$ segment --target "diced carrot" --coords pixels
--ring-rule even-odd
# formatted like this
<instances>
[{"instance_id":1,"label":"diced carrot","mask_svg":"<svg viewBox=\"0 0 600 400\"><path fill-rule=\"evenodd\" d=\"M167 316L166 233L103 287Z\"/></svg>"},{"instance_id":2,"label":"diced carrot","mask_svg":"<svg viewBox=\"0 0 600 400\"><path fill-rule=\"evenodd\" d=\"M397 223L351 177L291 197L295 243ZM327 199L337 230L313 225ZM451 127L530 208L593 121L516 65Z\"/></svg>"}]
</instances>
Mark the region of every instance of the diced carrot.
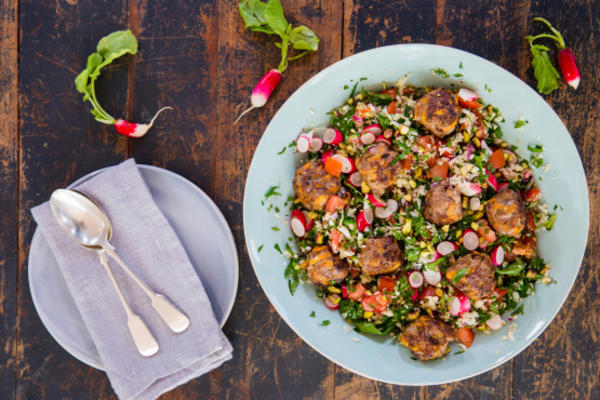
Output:
<instances>
[{"instance_id":1,"label":"diced carrot","mask_svg":"<svg viewBox=\"0 0 600 400\"><path fill-rule=\"evenodd\" d=\"M343 209L346 205L346 201L338 196L336 195L331 195L328 200L326 204L326 212L328 213L332 213L338 210L339 209Z\"/></svg>"},{"instance_id":2,"label":"diced carrot","mask_svg":"<svg viewBox=\"0 0 600 400\"><path fill-rule=\"evenodd\" d=\"M496 240L497 236L494 230L489 227L489 226L485 225L478 227L478 233L486 240L490 243L494 242Z\"/></svg>"},{"instance_id":3,"label":"diced carrot","mask_svg":"<svg viewBox=\"0 0 600 400\"><path fill-rule=\"evenodd\" d=\"M388 110L388 114L395 114L397 110L397 105L395 101L393 101L388 105L387 112Z\"/></svg>"},{"instance_id":4,"label":"diced carrot","mask_svg":"<svg viewBox=\"0 0 600 400\"><path fill-rule=\"evenodd\" d=\"M430 159L429 166L430 164L429 174L429 178L438 178L445 179L448 174L449 165L448 161L444 160L436 159Z\"/></svg>"},{"instance_id":5,"label":"diced carrot","mask_svg":"<svg viewBox=\"0 0 600 400\"><path fill-rule=\"evenodd\" d=\"M541 197L541 190L537 187L535 187L525 192L524 197L526 201L531 202L539 200Z\"/></svg>"},{"instance_id":6,"label":"diced carrot","mask_svg":"<svg viewBox=\"0 0 600 400\"><path fill-rule=\"evenodd\" d=\"M493 152L489 159L489 161L491 165L494 169L499 169L504 167L506 162L505 158L504 157L504 153L502 149L497 149L497 150Z\"/></svg>"},{"instance_id":7,"label":"diced carrot","mask_svg":"<svg viewBox=\"0 0 600 400\"><path fill-rule=\"evenodd\" d=\"M342 162L341 162L333 157L330 157L326 159L325 164L325 171L334 176L339 177L341 173L343 166Z\"/></svg>"},{"instance_id":8,"label":"diced carrot","mask_svg":"<svg viewBox=\"0 0 600 400\"><path fill-rule=\"evenodd\" d=\"M474 334L472 330L466 327L462 327L455 330L454 333L458 341L468 348L469 347L470 347L474 340Z\"/></svg>"},{"instance_id":9,"label":"diced carrot","mask_svg":"<svg viewBox=\"0 0 600 400\"><path fill-rule=\"evenodd\" d=\"M386 291L391 292L395 290L395 286L396 280L394 277L386 276L380 276L378 279L378 288L381 292Z\"/></svg>"},{"instance_id":10,"label":"diced carrot","mask_svg":"<svg viewBox=\"0 0 600 400\"><path fill-rule=\"evenodd\" d=\"M359 283L354 286L353 290L348 290L348 298L354 301L361 301L363 297L366 290L365 286L361 283Z\"/></svg>"}]
</instances>

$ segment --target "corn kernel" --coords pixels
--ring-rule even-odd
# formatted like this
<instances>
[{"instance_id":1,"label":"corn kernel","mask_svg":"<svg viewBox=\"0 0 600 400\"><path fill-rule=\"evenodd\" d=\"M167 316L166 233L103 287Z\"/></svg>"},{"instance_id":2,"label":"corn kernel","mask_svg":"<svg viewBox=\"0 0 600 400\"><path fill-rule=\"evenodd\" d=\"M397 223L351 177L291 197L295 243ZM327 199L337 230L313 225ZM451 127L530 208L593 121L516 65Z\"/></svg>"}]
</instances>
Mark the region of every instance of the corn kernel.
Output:
<instances>
[{"instance_id":1,"label":"corn kernel","mask_svg":"<svg viewBox=\"0 0 600 400\"><path fill-rule=\"evenodd\" d=\"M416 188L416 183L415 181L411 179L409 182L410 187L412 188Z\"/></svg>"},{"instance_id":2,"label":"corn kernel","mask_svg":"<svg viewBox=\"0 0 600 400\"><path fill-rule=\"evenodd\" d=\"M427 245L424 241L420 241L418 244L419 247L421 248L425 248Z\"/></svg>"},{"instance_id":3,"label":"corn kernel","mask_svg":"<svg viewBox=\"0 0 600 400\"><path fill-rule=\"evenodd\" d=\"M438 297L442 297L443 296L443 292L442 289L438 288L436 290L435 288L435 293Z\"/></svg>"},{"instance_id":4,"label":"corn kernel","mask_svg":"<svg viewBox=\"0 0 600 400\"><path fill-rule=\"evenodd\" d=\"M406 135L409 131L409 128L407 126L403 125L402 125L399 130L402 135Z\"/></svg>"},{"instance_id":5,"label":"corn kernel","mask_svg":"<svg viewBox=\"0 0 600 400\"><path fill-rule=\"evenodd\" d=\"M475 137L474 139L473 137L473 143L478 147L482 146L481 145L481 143L479 139Z\"/></svg>"},{"instance_id":6,"label":"corn kernel","mask_svg":"<svg viewBox=\"0 0 600 400\"><path fill-rule=\"evenodd\" d=\"M373 312L369 311L365 311L363 315L365 319L366 317L367 319L373 316Z\"/></svg>"},{"instance_id":7,"label":"corn kernel","mask_svg":"<svg viewBox=\"0 0 600 400\"><path fill-rule=\"evenodd\" d=\"M413 311L407 315L407 320L412 321L417 319L420 315L420 311L416 310L414 311Z\"/></svg>"},{"instance_id":8,"label":"corn kernel","mask_svg":"<svg viewBox=\"0 0 600 400\"><path fill-rule=\"evenodd\" d=\"M361 185L361 191L366 194L370 192L370 188L369 187L366 183L367 182L362 182Z\"/></svg>"},{"instance_id":9,"label":"corn kernel","mask_svg":"<svg viewBox=\"0 0 600 400\"><path fill-rule=\"evenodd\" d=\"M412 230L412 224L411 220L407 220L405 224L402 229L402 233L406 235L407 234L409 234Z\"/></svg>"},{"instance_id":10,"label":"corn kernel","mask_svg":"<svg viewBox=\"0 0 600 400\"><path fill-rule=\"evenodd\" d=\"M348 155L345 151L341 150L338 150L337 153L345 157L349 156Z\"/></svg>"},{"instance_id":11,"label":"corn kernel","mask_svg":"<svg viewBox=\"0 0 600 400\"><path fill-rule=\"evenodd\" d=\"M409 193L405 195L404 194L403 199L406 200L407 202L411 202L412 200L412 195Z\"/></svg>"},{"instance_id":12,"label":"corn kernel","mask_svg":"<svg viewBox=\"0 0 600 400\"><path fill-rule=\"evenodd\" d=\"M293 201L294 204L299 204L300 202L300 200L297 196Z\"/></svg>"},{"instance_id":13,"label":"corn kernel","mask_svg":"<svg viewBox=\"0 0 600 400\"><path fill-rule=\"evenodd\" d=\"M488 105L488 109L487 107L488 113L492 114L491 113L493 112L493 108L492 105Z\"/></svg>"},{"instance_id":14,"label":"corn kernel","mask_svg":"<svg viewBox=\"0 0 600 400\"><path fill-rule=\"evenodd\" d=\"M469 141L471 137L471 135L467 132L465 132L464 135L464 142L469 142Z\"/></svg>"},{"instance_id":15,"label":"corn kernel","mask_svg":"<svg viewBox=\"0 0 600 400\"><path fill-rule=\"evenodd\" d=\"M338 288L334 286L328 286L327 289L330 293L339 293L337 294L341 293L341 289Z\"/></svg>"},{"instance_id":16,"label":"corn kernel","mask_svg":"<svg viewBox=\"0 0 600 400\"><path fill-rule=\"evenodd\" d=\"M482 211L484 208L483 204L480 204L479 208L477 209L478 211Z\"/></svg>"},{"instance_id":17,"label":"corn kernel","mask_svg":"<svg viewBox=\"0 0 600 400\"><path fill-rule=\"evenodd\" d=\"M545 277L542 279L542 283L547 284L551 283L552 281L553 283L553 279L549 277Z\"/></svg>"},{"instance_id":18,"label":"corn kernel","mask_svg":"<svg viewBox=\"0 0 600 400\"><path fill-rule=\"evenodd\" d=\"M441 227L441 230L446 233L448 233L450 227L449 225L445 225Z\"/></svg>"},{"instance_id":19,"label":"corn kernel","mask_svg":"<svg viewBox=\"0 0 600 400\"><path fill-rule=\"evenodd\" d=\"M322 234L319 233L316 238L315 241L316 243L320 245L320 244L324 244L323 243L324 238Z\"/></svg>"},{"instance_id":20,"label":"corn kernel","mask_svg":"<svg viewBox=\"0 0 600 400\"><path fill-rule=\"evenodd\" d=\"M529 279L533 279L537 275L536 271L532 270L528 270L526 276Z\"/></svg>"},{"instance_id":21,"label":"corn kernel","mask_svg":"<svg viewBox=\"0 0 600 400\"><path fill-rule=\"evenodd\" d=\"M524 168L527 168L527 164L523 162L522 164L521 162L521 166Z\"/></svg>"},{"instance_id":22,"label":"corn kernel","mask_svg":"<svg viewBox=\"0 0 600 400\"><path fill-rule=\"evenodd\" d=\"M468 207L467 198L465 197L463 197L462 202L462 208L466 208Z\"/></svg>"},{"instance_id":23,"label":"corn kernel","mask_svg":"<svg viewBox=\"0 0 600 400\"><path fill-rule=\"evenodd\" d=\"M472 222L471 225L470 225L473 230L477 231L479 227L479 226L476 222Z\"/></svg>"},{"instance_id":24,"label":"corn kernel","mask_svg":"<svg viewBox=\"0 0 600 400\"><path fill-rule=\"evenodd\" d=\"M421 176L422 172L421 168L416 168L415 171L415 178L419 178Z\"/></svg>"},{"instance_id":25,"label":"corn kernel","mask_svg":"<svg viewBox=\"0 0 600 400\"><path fill-rule=\"evenodd\" d=\"M335 304L337 304L341 301L341 297L336 295L330 295L326 297Z\"/></svg>"},{"instance_id":26,"label":"corn kernel","mask_svg":"<svg viewBox=\"0 0 600 400\"><path fill-rule=\"evenodd\" d=\"M362 92L361 94L360 94L356 96L358 100L362 100L363 98Z\"/></svg>"},{"instance_id":27,"label":"corn kernel","mask_svg":"<svg viewBox=\"0 0 600 400\"><path fill-rule=\"evenodd\" d=\"M311 219L312 220L317 218L318 216L317 212L311 211L307 214L308 219Z\"/></svg>"},{"instance_id":28,"label":"corn kernel","mask_svg":"<svg viewBox=\"0 0 600 400\"><path fill-rule=\"evenodd\" d=\"M354 103L354 99L353 98L349 98L347 101L348 104L352 105Z\"/></svg>"},{"instance_id":29,"label":"corn kernel","mask_svg":"<svg viewBox=\"0 0 600 400\"><path fill-rule=\"evenodd\" d=\"M481 212L479 212L475 214L474 217L475 220L481 219L483 217L483 213Z\"/></svg>"},{"instance_id":30,"label":"corn kernel","mask_svg":"<svg viewBox=\"0 0 600 400\"><path fill-rule=\"evenodd\" d=\"M460 238L462 234L462 230L457 230L455 234L456 239L457 238Z\"/></svg>"},{"instance_id":31,"label":"corn kernel","mask_svg":"<svg viewBox=\"0 0 600 400\"><path fill-rule=\"evenodd\" d=\"M504 148L508 147L508 143L506 142L502 142L500 146L503 148ZM506 157L506 154L505 155Z\"/></svg>"}]
</instances>

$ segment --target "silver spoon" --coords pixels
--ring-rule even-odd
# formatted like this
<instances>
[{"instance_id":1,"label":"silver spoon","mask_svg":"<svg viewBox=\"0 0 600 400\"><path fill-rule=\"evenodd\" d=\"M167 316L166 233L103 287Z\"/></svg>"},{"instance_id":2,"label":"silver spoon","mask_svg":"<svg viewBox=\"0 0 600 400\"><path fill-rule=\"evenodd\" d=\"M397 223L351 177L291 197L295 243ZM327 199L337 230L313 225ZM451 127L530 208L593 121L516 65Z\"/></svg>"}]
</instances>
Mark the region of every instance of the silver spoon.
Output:
<instances>
[{"instance_id":1,"label":"silver spoon","mask_svg":"<svg viewBox=\"0 0 600 400\"><path fill-rule=\"evenodd\" d=\"M126 265L114 251L114 247L109 242L112 227L107 216L95 202L79 192L66 189L57 189L51 197L50 203L53 214L61 226L84 247L104 252L117 261L120 265L150 298L153 307L169 327L175 333L183 332L189 325L188 317L172 306L164 296L155 293L142 282L137 277Z\"/></svg>"}]
</instances>

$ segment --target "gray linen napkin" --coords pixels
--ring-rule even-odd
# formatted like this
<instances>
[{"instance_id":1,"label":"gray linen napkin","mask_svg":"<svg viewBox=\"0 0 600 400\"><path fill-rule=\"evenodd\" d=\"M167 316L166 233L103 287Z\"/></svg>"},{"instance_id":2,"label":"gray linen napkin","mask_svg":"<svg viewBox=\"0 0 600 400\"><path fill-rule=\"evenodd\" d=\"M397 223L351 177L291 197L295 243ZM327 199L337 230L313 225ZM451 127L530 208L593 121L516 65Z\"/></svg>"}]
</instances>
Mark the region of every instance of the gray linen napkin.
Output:
<instances>
[{"instance_id":1,"label":"gray linen napkin","mask_svg":"<svg viewBox=\"0 0 600 400\"><path fill-rule=\"evenodd\" d=\"M156 205L134 161L130 159L99 174L75 188L94 199L108 215L113 225L112 243L123 260L150 287L168 298L190 318L190 326L184 333L173 334L150 305L149 299L111 258L110 265L130 306L146 323L159 343L160 351L148 359L138 353L127 328L125 312L96 252L83 249L57 225L47 202L32 209L32 214L49 244L98 351L115 392L123 400L134 399L138 400L153 399L177 386L201 375L231 359L232 348L216 320L203 286L174 231Z\"/></svg>"}]
</instances>

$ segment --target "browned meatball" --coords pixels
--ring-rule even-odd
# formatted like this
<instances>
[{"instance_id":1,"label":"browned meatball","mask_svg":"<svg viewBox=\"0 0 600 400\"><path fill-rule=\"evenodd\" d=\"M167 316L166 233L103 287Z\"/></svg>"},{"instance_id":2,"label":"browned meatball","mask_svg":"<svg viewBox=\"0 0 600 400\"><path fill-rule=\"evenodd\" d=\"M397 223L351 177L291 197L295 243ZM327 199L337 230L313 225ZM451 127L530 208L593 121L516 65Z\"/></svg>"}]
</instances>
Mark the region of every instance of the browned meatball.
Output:
<instances>
[{"instance_id":1,"label":"browned meatball","mask_svg":"<svg viewBox=\"0 0 600 400\"><path fill-rule=\"evenodd\" d=\"M460 192L454 187L448 183L437 183L431 185L425 197L424 206L424 217L430 222L437 225L443 225L452 224L462 219L463 215Z\"/></svg>"},{"instance_id":2,"label":"browned meatball","mask_svg":"<svg viewBox=\"0 0 600 400\"><path fill-rule=\"evenodd\" d=\"M368 238L364 240L364 246L358 255L359 263L364 273L370 276L390 273L398 269L402 264L404 257L403 253L395 239L389 236L385 236L378 238Z\"/></svg>"},{"instance_id":3,"label":"browned meatball","mask_svg":"<svg viewBox=\"0 0 600 400\"><path fill-rule=\"evenodd\" d=\"M328 246L323 245L321 246L314 247L307 257L303 265L306 269L308 277L314 285L328 286L331 282L340 282L348 275L348 267L346 262L332 253Z\"/></svg>"},{"instance_id":4,"label":"browned meatball","mask_svg":"<svg viewBox=\"0 0 600 400\"><path fill-rule=\"evenodd\" d=\"M370 148L360 157L356 163L357 168L364 180L375 195L382 195L389 186L393 185L394 181L400 170L400 163L396 162L392 166L392 163L398 154L397 152L391 150L387 144L383 143L378 143Z\"/></svg>"},{"instance_id":5,"label":"browned meatball","mask_svg":"<svg viewBox=\"0 0 600 400\"><path fill-rule=\"evenodd\" d=\"M303 205L310 210L323 210L330 196L335 194L339 191L341 186L339 178L329 174L325 170L321 162L317 160L305 162L296 172L293 184L296 194Z\"/></svg>"},{"instance_id":6,"label":"browned meatball","mask_svg":"<svg viewBox=\"0 0 600 400\"><path fill-rule=\"evenodd\" d=\"M511 189L506 189L493 196L488 202L485 207L486 216L491 225L499 235L517 236L522 232L526 225L526 210L522 199L519 193Z\"/></svg>"},{"instance_id":7,"label":"browned meatball","mask_svg":"<svg viewBox=\"0 0 600 400\"><path fill-rule=\"evenodd\" d=\"M495 287L494 268L488 255L473 252L461 257L447 269L445 275L448 280L452 282L453 286L465 294L470 300L478 300L486 298L492 295ZM458 273L462 275L457 282L453 282ZM467 269L464 273L458 272Z\"/></svg>"},{"instance_id":8,"label":"browned meatball","mask_svg":"<svg viewBox=\"0 0 600 400\"><path fill-rule=\"evenodd\" d=\"M451 327L439 320L423 315L406 327L400 337L400 342L409 349L419 360L424 361L430 360L442 357L448 352L448 344L456 339Z\"/></svg>"},{"instance_id":9,"label":"browned meatball","mask_svg":"<svg viewBox=\"0 0 600 400\"><path fill-rule=\"evenodd\" d=\"M414 119L435 135L442 138L450 134L456 127L460 113L457 96L445 89L439 88L430 92L418 100L414 108Z\"/></svg>"}]
</instances>

